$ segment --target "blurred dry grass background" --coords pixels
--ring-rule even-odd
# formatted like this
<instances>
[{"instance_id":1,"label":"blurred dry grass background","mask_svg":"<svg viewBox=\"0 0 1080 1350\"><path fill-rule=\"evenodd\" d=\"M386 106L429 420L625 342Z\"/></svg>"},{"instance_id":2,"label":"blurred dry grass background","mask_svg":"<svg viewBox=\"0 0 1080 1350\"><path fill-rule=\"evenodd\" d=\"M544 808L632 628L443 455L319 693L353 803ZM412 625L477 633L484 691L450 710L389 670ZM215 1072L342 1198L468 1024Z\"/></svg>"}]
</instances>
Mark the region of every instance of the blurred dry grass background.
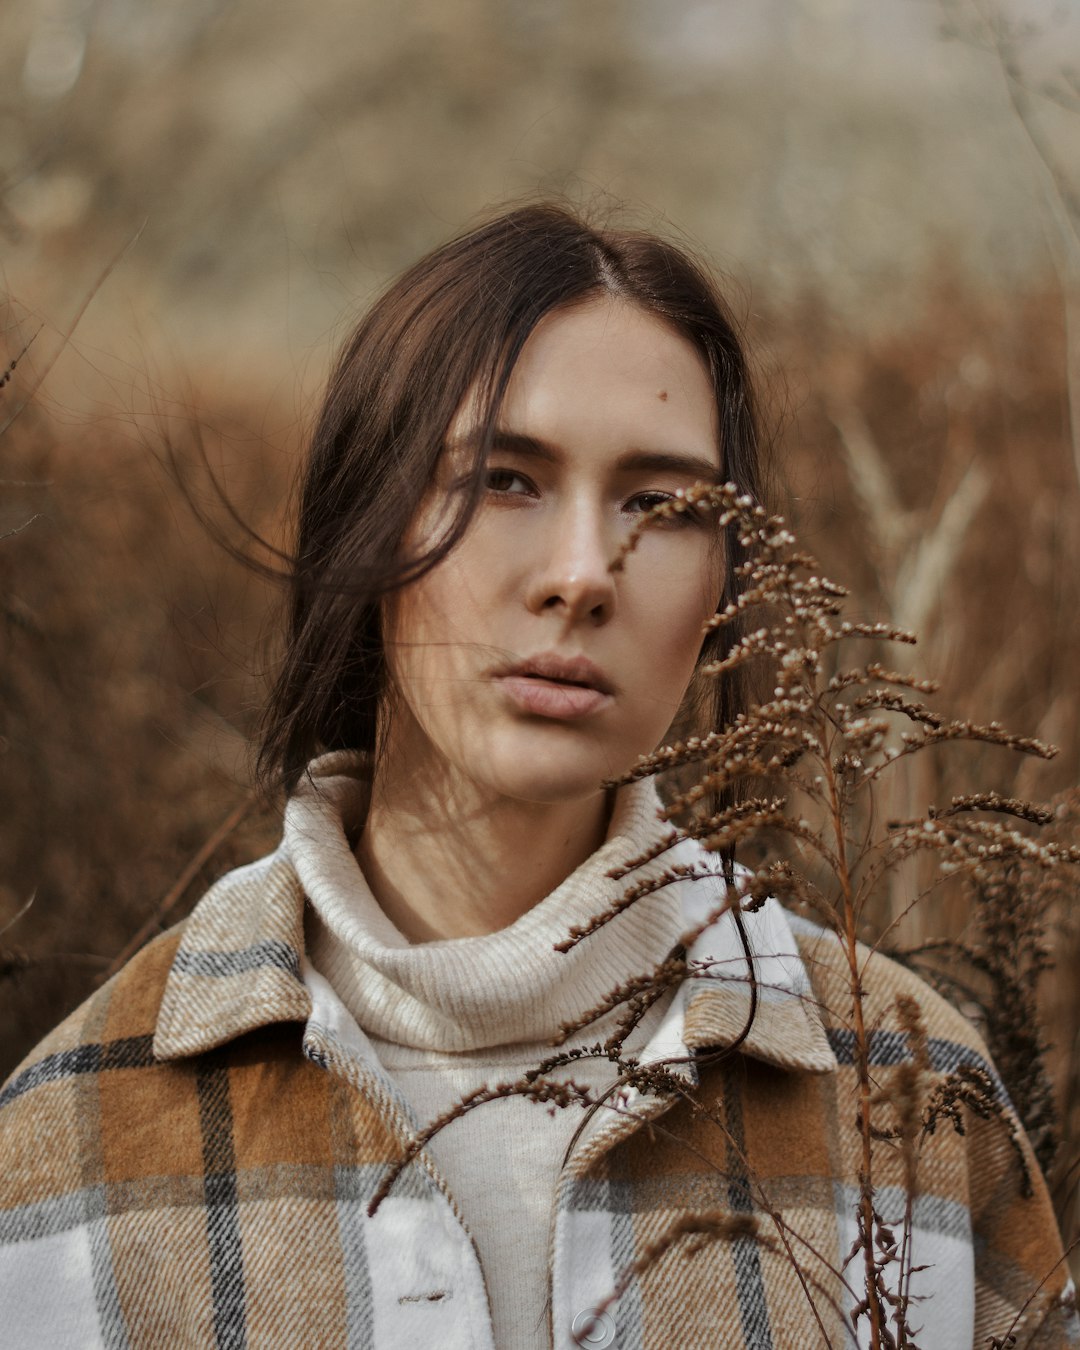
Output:
<instances>
[{"instance_id":1,"label":"blurred dry grass background","mask_svg":"<svg viewBox=\"0 0 1080 1350\"><path fill-rule=\"evenodd\" d=\"M179 918L213 876L273 844L273 809L248 808L246 745L273 650L273 590L210 541L165 468L165 442L191 470L190 491L213 512L203 452L244 521L278 540L306 418L342 323L390 273L469 220L486 203L540 188L599 206L627 198L647 226L670 220L734 274L735 303L757 345L776 435L781 502L829 574L853 588L853 611L918 629L914 667L942 679L944 707L1054 741L1063 753L1046 766L982 750L941 759L904 785L912 803L975 787L1048 799L1079 781L1080 565L1080 215L1074 171L1080 139L1080 29L1068 9L1046 0L926 0L468 0L263 7L212 0L34 0L5 7L0 114L0 235L4 249L3 360L18 361L0 395L0 965L0 1074L92 988L165 899ZM1043 1005L1066 1136L1056 1186L1065 1225L1076 1232L1080 1175L1080 918L1075 903L1055 911ZM960 932L968 916L953 899L917 911L900 936L911 943Z\"/></svg>"}]
</instances>

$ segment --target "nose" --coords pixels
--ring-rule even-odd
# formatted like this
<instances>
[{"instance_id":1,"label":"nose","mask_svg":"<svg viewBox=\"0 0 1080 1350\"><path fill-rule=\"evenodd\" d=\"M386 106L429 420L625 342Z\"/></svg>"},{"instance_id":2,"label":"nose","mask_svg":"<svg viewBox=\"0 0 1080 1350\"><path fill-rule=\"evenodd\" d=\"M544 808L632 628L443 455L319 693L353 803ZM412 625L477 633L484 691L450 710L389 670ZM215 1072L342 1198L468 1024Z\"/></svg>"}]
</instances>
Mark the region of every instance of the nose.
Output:
<instances>
[{"instance_id":1,"label":"nose","mask_svg":"<svg viewBox=\"0 0 1080 1350\"><path fill-rule=\"evenodd\" d=\"M598 625L608 622L615 612L616 584L610 565L617 552L617 541L607 527L598 508L582 505L559 513L551 520L543 550L527 586L527 605L531 612L556 611L570 624L586 622Z\"/></svg>"}]
</instances>

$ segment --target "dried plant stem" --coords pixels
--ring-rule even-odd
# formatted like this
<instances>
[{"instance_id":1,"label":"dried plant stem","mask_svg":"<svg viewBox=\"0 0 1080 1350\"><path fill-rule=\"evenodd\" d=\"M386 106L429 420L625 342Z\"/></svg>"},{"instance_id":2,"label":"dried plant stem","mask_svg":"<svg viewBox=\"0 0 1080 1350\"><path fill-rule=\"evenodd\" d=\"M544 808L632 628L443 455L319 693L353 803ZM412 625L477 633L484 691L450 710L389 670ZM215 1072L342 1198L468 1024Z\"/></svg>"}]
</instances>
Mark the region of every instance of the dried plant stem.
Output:
<instances>
[{"instance_id":1,"label":"dried plant stem","mask_svg":"<svg viewBox=\"0 0 1080 1350\"><path fill-rule=\"evenodd\" d=\"M860 1171L860 1235L865 1273L866 1304L871 1326L871 1349L880 1350L882 1343L882 1308L876 1294L877 1276L873 1243L875 1207L872 1181L873 1171L871 1110L873 1091L869 1073L869 1040L865 1024L862 991L862 975L859 959L855 897L847 854L844 809L831 754L825 757L823 765L827 788L841 905L841 939L851 978L852 1010L858 1090L858 1117L861 1137L862 1163Z\"/></svg>"}]
</instances>

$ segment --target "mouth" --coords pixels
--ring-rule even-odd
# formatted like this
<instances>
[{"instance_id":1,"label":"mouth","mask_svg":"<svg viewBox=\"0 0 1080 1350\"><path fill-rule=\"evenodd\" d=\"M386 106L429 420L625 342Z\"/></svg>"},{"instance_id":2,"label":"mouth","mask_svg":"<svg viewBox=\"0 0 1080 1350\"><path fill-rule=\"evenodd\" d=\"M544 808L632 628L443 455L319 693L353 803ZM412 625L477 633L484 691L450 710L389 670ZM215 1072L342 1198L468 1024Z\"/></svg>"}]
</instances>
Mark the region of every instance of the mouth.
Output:
<instances>
[{"instance_id":1,"label":"mouth","mask_svg":"<svg viewBox=\"0 0 1080 1350\"><path fill-rule=\"evenodd\" d=\"M563 657L549 653L525 660L497 673L495 678L512 703L521 711L532 715L561 720L573 720L589 716L600 711L612 701L616 688L601 669L584 657Z\"/></svg>"}]
</instances>

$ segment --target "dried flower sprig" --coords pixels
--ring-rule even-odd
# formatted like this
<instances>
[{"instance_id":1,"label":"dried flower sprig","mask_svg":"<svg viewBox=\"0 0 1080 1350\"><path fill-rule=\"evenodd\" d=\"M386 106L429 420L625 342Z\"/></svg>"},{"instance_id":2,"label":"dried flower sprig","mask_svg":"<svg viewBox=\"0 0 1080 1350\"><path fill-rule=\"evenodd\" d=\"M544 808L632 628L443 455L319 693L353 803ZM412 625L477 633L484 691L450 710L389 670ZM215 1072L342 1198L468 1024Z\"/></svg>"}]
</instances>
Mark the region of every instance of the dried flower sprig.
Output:
<instances>
[{"instance_id":1,"label":"dried flower sprig","mask_svg":"<svg viewBox=\"0 0 1080 1350\"><path fill-rule=\"evenodd\" d=\"M481 1105L511 1096L521 1096L538 1103L561 1109L573 1103L589 1105L592 1101L591 1089L572 1080L560 1081L545 1077L527 1075L517 1080L493 1085L482 1084L412 1136L405 1145L401 1154L383 1178L368 1206L368 1214L373 1216L389 1193L398 1177L418 1156L439 1132Z\"/></svg>"},{"instance_id":2,"label":"dried flower sprig","mask_svg":"<svg viewBox=\"0 0 1080 1350\"><path fill-rule=\"evenodd\" d=\"M684 512L713 513L718 529L732 532L741 553L739 598L708 620L707 632L727 636L727 645L698 671L704 679L722 678L751 662L768 667L770 692L722 727L684 738L643 757L615 786L658 774L672 776L663 814L673 829L609 875L628 884L617 901L568 933L560 952L580 944L650 894L706 874L702 866L664 858L689 839L722 860L723 902L653 969L623 983L561 1029L559 1042L621 1009L615 1030L594 1044L557 1051L515 1083L480 1089L417 1136L410 1155L462 1113L508 1093L594 1111L604 1102L621 1110L620 1089L680 1097L698 1111L679 1079L655 1063L644 1068L623 1050L627 1034L655 1002L674 986L710 973L686 955L697 936L729 908L736 918L774 898L811 914L839 943L847 990L829 1013L851 1042L859 1165L852 1251L835 1276L852 1298L843 1323L851 1330L865 1320L872 1350L916 1350L913 1232L921 1160L928 1140L943 1126L963 1133L971 1116L998 1122L1013 1143L1023 1188L1032 1183L1023 1143L998 1081L973 1062L936 1072L918 999L902 997L890 1011L906 1054L883 1075L871 1052L884 1010L871 1014L864 980L869 953L859 938L875 938L865 919L900 868L911 887L904 910L946 879L970 887L982 917L981 944L962 947L969 968L990 986L998 1002L987 1018L988 1035L1014 1100L1041 1150L1052 1146L1054 1134L1033 987L1048 958L1041 936L1047 906L1064 872L1080 867L1080 850L1066 835L1047 841L1035 836L1054 819L1049 809L994 791L971 791L918 815L890 812L886 786L916 754L952 744L977 742L1044 759L1056 753L1044 740L1011 734L998 723L949 718L929 704L937 684L882 661L874 649L885 643L913 644L915 635L896 625L843 619L844 588L828 580L785 525L732 485L700 484L644 515L611 567L622 569L645 531ZM761 1192L760 1208L775 1225L772 1234L740 1212L687 1212L618 1276L608 1304L651 1265L679 1250L692 1253L716 1241L750 1241L789 1255L805 1288L825 1294L796 1250L801 1240ZM594 1056L614 1063L618 1083L594 1101L575 1085L548 1087L555 1071ZM886 1220L879 1194L880 1151L899 1152L905 1199L903 1214ZM852 643L872 644L868 659L853 661L845 655ZM909 871L916 858L930 865L922 875ZM751 610L762 616L753 628L743 626ZM940 944L913 957L942 953ZM751 1019L757 990L750 979Z\"/></svg>"},{"instance_id":3,"label":"dried flower sprig","mask_svg":"<svg viewBox=\"0 0 1080 1350\"><path fill-rule=\"evenodd\" d=\"M885 1087L872 1081L858 936L866 909L888 877L914 856L933 855L935 879L959 872L1001 916L998 888L1038 885L1080 863L1080 850L1066 841L1038 841L1029 831L1050 823L1046 808L994 792L968 792L914 820L875 822L873 794L898 761L951 742L978 742L1048 759L1055 749L1039 739L1014 735L998 724L947 718L915 695L933 695L937 684L873 660L838 669L834 649L855 639L913 644L915 635L892 625L842 620L844 589L822 578L813 559L797 548L790 530L731 485L694 488L684 495L696 511L713 510L720 528L735 530L745 557L738 570L744 587L739 600L709 620L710 630L730 628L734 637L724 655L701 672L717 677L755 660L771 663L773 692L719 731L645 756L623 781L694 765L696 779L669 798L666 814L681 834L729 857L759 836L784 840L795 857L757 867L739 887L759 899L773 886L784 900L810 906L840 938L851 973L849 1027L854 1033L862 1147L855 1255L862 1255L865 1287L852 1319L868 1319L872 1346L915 1347L909 1318L912 1274L910 1236L920 1145L944 1119L962 1131L965 1111L1004 1122L1022 1161L1022 1149L995 1083L971 1064L933 1078L918 1005L908 1000L895 1010L911 1054ZM878 1211L874 1179L874 1145L898 1145L903 1156L907 1207L899 1239ZM1046 956L1031 935L1040 928L1029 908L1026 942L1013 931L1008 956L1026 953L1026 974L1037 974ZM745 811L729 808L721 826L705 809L718 796L751 792ZM999 934L982 960L1001 980L1007 946ZM1021 1101L1044 1129L1047 1093L1036 1088ZM736 628L751 608L764 610L766 623L743 633ZM633 532L616 564L620 567L652 522L646 517ZM762 778L790 789L764 798L756 788ZM1028 1035L1028 1064L1042 1065L1040 1042ZM888 1102L894 1123L881 1125L877 1110ZM653 513L659 520L682 509L670 502ZM1014 993L1009 1019L1014 1025L1022 1015ZM1030 992L1022 1012L1036 1026ZM1014 820L1014 826L986 818L991 812ZM1019 1174L1029 1184L1026 1162Z\"/></svg>"}]
</instances>

